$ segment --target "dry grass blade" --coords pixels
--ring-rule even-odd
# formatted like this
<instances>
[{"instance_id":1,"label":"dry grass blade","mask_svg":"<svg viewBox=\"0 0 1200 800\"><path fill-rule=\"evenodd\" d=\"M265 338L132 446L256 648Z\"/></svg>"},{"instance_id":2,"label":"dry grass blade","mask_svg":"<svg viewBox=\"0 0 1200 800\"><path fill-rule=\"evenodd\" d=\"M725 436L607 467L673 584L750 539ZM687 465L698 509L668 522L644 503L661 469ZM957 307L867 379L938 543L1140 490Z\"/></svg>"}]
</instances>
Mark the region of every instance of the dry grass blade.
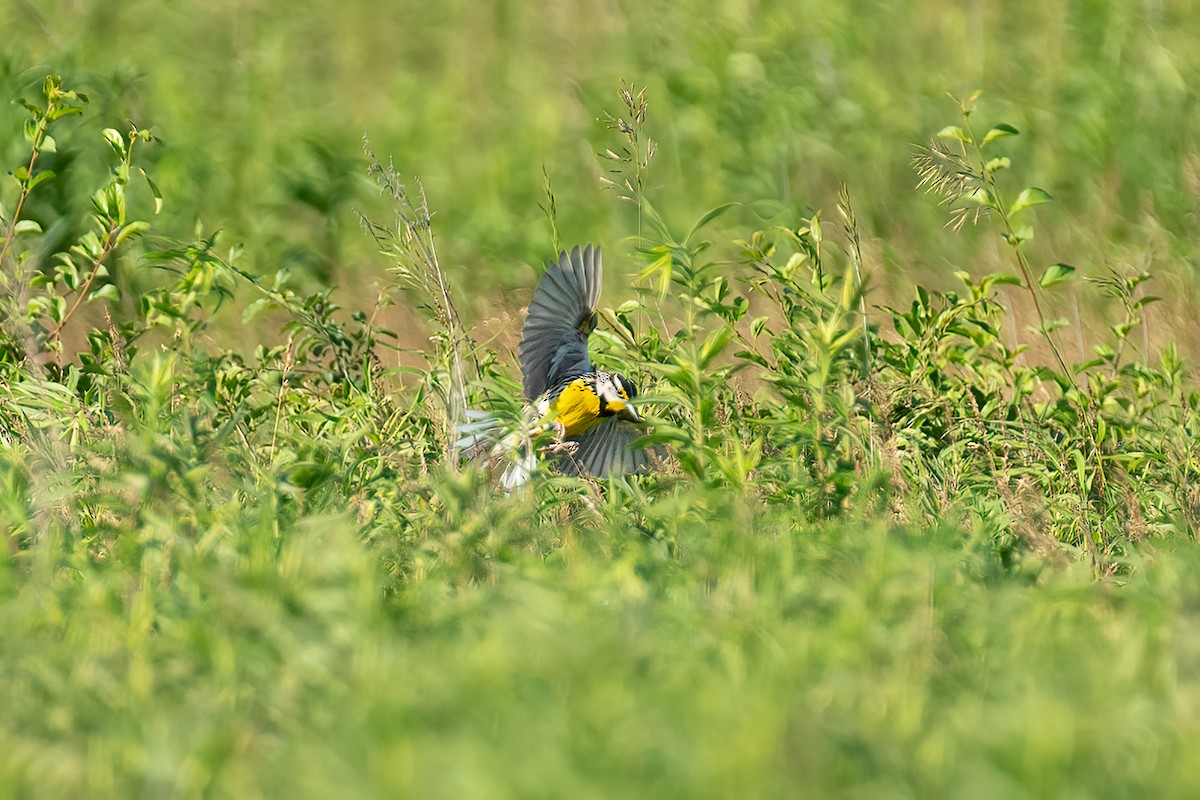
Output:
<instances>
[{"instance_id":1,"label":"dry grass blade","mask_svg":"<svg viewBox=\"0 0 1200 800\"><path fill-rule=\"evenodd\" d=\"M941 141L935 139L927 146L920 148L911 161L919 179L918 187L927 193L939 196L940 205L951 206L960 201L969 200L984 184L984 176L973 167L965 155L948 149ZM987 206L980 204L973 206L955 206L949 209L950 218L945 225L956 231L960 230L969 219L975 225L988 214Z\"/></svg>"},{"instance_id":2,"label":"dry grass blade","mask_svg":"<svg viewBox=\"0 0 1200 800\"><path fill-rule=\"evenodd\" d=\"M462 421L466 405L465 353L475 351L451 295L449 280L439 262L432 226L432 215L424 188L418 179L415 197L390 161L385 167L372 150L364 136L363 148L371 163L368 170L382 194L394 202L395 218L392 226L380 225L359 212L360 222L392 262L391 272L399 278L402 287L419 295L419 306L431 311L431 320L439 329L433 340L437 346L438 358L449 371L450 382L443 399L446 409L445 438L448 463L457 463L456 438L453 433Z\"/></svg>"}]
</instances>

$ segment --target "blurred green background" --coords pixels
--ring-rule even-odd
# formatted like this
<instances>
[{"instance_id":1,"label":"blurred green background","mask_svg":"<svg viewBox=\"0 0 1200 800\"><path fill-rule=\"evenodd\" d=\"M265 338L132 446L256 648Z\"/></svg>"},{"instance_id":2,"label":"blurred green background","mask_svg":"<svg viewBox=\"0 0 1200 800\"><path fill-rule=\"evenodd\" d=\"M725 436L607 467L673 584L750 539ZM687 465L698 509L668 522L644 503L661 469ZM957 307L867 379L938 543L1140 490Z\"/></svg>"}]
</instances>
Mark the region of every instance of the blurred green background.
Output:
<instances>
[{"instance_id":1,"label":"blurred green background","mask_svg":"<svg viewBox=\"0 0 1200 800\"><path fill-rule=\"evenodd\" d=\"M954 269L994 269L1005 257L990 232L946 233L941 208L915 191L910 161L915 146L956 117L947 95L982 89L981 125L1007 120L1025 134L1012 142L1016 180L1046 187L1058 202L1040 211L1034 261L1070 261L1090 273L1124 262L1152 269L1180 293L1193 282L1200 159L1197 142L1200 1L956 2L783 1L493 2L206 0L181 4L137 0L15 0L0 7L0 92L30 95L48 70L93 94L92 111L111 124L152 126L165 144L146 152L169 204L161 227L186 238L199 220L247 246L244 265L264 274L285 266L314 281L366 286L382 269L353 209L386 216L363 176L362 135L367 134L376 152L426 183L447 265L469 281L476 312L484 313L498 290L530 287L534 275L522 266L550 256L551 232L541 209L544 166L553 180L564 242L597 241L612 247L633 230L625 208L599 186L596 153L613 143L599 117L617 109L621 79L648 86L651 134L660 144L649 180L654 203L681 229L709 208L729 200L746 203L726 224L749 227L796 220L813 208L832 213L838 185L845 180L857 203L875 283L896 289L914 279L942 283ZM0 126L16 130L22 109L0 108Z\"/></svg>"}]
</instances>

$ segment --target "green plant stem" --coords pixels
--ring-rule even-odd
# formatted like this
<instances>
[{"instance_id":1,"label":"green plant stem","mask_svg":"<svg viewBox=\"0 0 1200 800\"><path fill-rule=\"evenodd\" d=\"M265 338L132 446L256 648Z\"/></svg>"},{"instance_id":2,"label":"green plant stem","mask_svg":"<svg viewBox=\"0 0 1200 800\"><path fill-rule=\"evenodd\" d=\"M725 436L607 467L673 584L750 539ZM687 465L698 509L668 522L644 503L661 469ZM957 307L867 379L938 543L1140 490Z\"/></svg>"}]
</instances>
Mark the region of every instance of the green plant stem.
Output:
<instances>
[{"instance_id":1,"label":"green plant stem","mask_svg":"<svg viewBox=\"0 0 1200 800\"><path fill-rule=\"evenodd\" d=\"M1047 319L1041 304L1038 288L1033 276L1032 269L1021 247L998 185L993 174L986 169L987 160L971 126L968 115L964 115L964 125L988 189L994 201L994 208L1000 217L1005 232L1016 257L1020 271L1033 303L1043 333L1062 374L1077 388L1074 378L1063 357L1052 332L1048 328ZM965 158L966 156L965 143L963 145Z\"/></svg>"},{"instance_id":2,"label":"green plant stem","mask_svg":"<svg viewBox=\"0 0 1200 800\"><path fill-rule=\"evenodd\" d=\"M1044 335L1061 373L1079 395L1090 451L1100 483L1101 497L1107 497L1107 484L1100 450L1096 438L1097 422L1089 395L1081 388L1063 357L1052 331L1048 328L1046 316L1041 304L1038 287L1033 275L1032 269L1022 248L993 174L986 169L986 159L969 121L969 114L964 112L964 127L993 200L995 209L999 215L1031 298ZM1101 570L1101 554L1095 541L1088 516L1085 512L1080 517L1086 529L1084 539L1095 569ZM1084 485L1079 485L1081 502L1086 505L1087 499Z\"/></svg>"},{"instance_id":3,"label":"green plant stem","mask_svg":"<svg viewBox=\"0 0 1200 800\"><path fill-rule=\"evenodd\" d=\"M21 183L21 188L15 208L6 230L4 241L0 248L0 269L2 269L14 238L16 226L20 220L23 207L30 193L29 184L32 180L35 167L43 145L48 127L48 117L53 108L53 102L50 101L44 114L38 121L31 153L30 159L26 167L26 177Z\"/></svg>"},{"instance_id":4,"label":"green plant stem","mask_svg":"<svg viewBox=\"0 0 1200 800\"><path fill-rule=\"evenodd\" d=\"M100 253L95 259L89 274L79 291L73 304L49 336L50 340L58 340L67 324L86 298L91 287L98 275L101 268L108 257L115 248L115 235L120 226L113 225L107 229Z\"/></svg>"}]
</instances>

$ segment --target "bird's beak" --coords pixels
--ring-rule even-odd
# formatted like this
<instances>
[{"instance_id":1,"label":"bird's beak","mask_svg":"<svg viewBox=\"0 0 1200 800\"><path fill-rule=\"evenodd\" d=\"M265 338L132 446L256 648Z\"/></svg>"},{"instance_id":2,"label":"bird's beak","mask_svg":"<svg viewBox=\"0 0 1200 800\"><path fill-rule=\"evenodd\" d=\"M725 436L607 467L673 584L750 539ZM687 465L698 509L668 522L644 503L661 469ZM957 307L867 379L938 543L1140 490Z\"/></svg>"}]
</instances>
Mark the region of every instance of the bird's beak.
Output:
<instances>
[{"instance_id":1,"label":"bird's beak","mask_svg":"<svg viewBox=\"0 0 1200 800\"><path fill-rule=\"evenodd\" d=\"M641 419L631 404L624 403L622 408L616 412L619 419L636 423L641 422Z\"/></svg>"}]
</instances>

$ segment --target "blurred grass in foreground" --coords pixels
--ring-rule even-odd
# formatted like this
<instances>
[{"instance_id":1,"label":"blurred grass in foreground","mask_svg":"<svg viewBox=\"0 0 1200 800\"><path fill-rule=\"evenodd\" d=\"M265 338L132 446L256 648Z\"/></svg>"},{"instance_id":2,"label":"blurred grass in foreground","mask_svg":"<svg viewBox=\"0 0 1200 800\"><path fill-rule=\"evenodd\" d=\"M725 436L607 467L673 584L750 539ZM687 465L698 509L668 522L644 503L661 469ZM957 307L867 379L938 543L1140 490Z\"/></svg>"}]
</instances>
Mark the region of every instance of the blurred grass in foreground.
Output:
<instances>
[{"instance_id":1,"label":"blurred grass in foreground","mask_svg":"<svg viewBox=\"0 0 1200 800\"><path fill-rule=\"evenodd\" d=\"M568 528L530 523L529 508L510 509L501 528L468 512L410 541L362 549L351 519L325 517L275 524L275 510L254 496L211 510L196 537L180 537L169 520L148 520L139 537L153 548L124 544L99 568L53 539L21 556L30 571L3 569L0 666L5 676L0 773L9 796L421 796L446 797L755 796L1190 797L1200 790L1197 756L1200 650L1198 559L1193 547L1157 553L1122 587L1094 584L1084 570L1040 571L1036 561L1001 571L987 545L946 527L920 532L855 520L813 526L756 511L736 496L683 494L670 502L704 516L705 525L680 524L675 553L617 520ZM489 525L481 550L489 556L489 577L464 585L460 562L473 547L453 532ZM395 552L412 547L435 554L397 575Z\"/></svg>"}]
</instances>

